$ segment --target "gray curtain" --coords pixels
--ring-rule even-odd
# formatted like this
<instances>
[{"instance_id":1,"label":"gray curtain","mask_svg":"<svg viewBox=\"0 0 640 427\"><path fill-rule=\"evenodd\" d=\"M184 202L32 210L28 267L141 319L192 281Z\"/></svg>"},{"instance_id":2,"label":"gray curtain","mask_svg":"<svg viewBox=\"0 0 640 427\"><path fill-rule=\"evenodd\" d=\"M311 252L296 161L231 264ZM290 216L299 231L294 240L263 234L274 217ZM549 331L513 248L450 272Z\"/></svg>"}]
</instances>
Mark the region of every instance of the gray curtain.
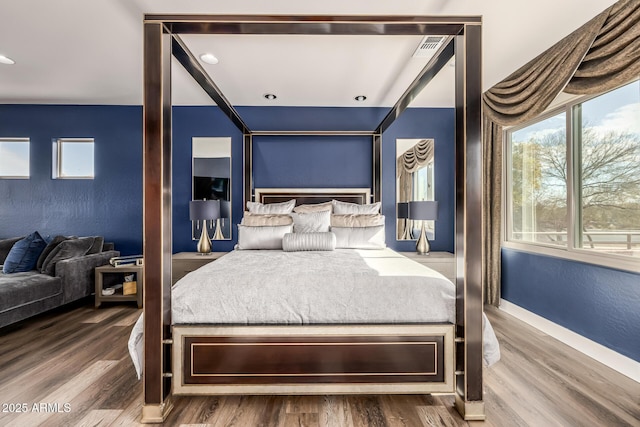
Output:
<instances>
[{"instance_id":1,"label":"gray curtain","mask_svg":"<svg viewBox=\"0 0 640 427\"><path fill-rule=\"evenodd\" d=\"M640 0L621 0L616 3L483 94L483 149L484 199L483 208L484 222L483 283L485 303L498 306L500 298L500 268L502 161L503 127L517 125L540 115L561 91L573 94L596 94L615 88L640 76Z\"/></svg>"},{"instance_id":2,"label":"gray curtain","mask_svg":"<svg viewBox=\"0 0 640 427\"><path fill-rule=\"evenodd\" d=\"M413 174L420 168L428 164L434 157L434 139L423 139L407 150L403 154L398 157L396 168L399 187L398 202L407 202L412 200L413 196ZM398 239L411 239L409 231L411 226L411 220L398 219L398 226L397 235Z\"/></svg>"}]
</instances>

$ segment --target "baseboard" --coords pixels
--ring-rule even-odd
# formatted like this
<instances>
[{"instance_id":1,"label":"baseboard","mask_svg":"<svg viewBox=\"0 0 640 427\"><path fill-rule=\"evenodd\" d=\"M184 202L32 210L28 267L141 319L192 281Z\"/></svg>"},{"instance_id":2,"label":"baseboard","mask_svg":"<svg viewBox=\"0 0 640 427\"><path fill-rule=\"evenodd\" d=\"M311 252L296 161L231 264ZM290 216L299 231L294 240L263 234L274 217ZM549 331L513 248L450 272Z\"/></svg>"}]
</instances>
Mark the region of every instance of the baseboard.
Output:
<instances>
[{"instance_id":1,"label":"baseboard","mask_svg":"<svg viewBox=\"0 0 640 427\"><path fill-rule=\"evenodd\" d=\"M509 314L579 351L586 355L628 377L640 383L640 363L576 333L566 328L548 320L517 305L501 298L499 308Z\"/></svg>"}]
</instances>

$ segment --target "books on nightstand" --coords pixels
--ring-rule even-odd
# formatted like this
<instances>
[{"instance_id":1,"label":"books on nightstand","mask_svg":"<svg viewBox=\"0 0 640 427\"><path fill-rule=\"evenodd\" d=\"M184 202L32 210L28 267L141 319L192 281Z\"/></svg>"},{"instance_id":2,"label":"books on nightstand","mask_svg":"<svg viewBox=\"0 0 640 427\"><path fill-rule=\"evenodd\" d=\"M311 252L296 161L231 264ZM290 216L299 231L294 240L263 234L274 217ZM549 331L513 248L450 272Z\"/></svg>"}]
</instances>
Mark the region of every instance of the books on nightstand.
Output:
<instances>
[{"instance_id":1,"label":"books on nightstand","mask_svg":"<svg viewBox=\"0 0 640 427\"><path fill-rule=\"evenodd\" d=\"M109 260L110 264L115 267L122 266L131 266L129 265L142 266L143 264L143 255L132 255L130 256L114 257Z\"/></svg>"}]
</instances>

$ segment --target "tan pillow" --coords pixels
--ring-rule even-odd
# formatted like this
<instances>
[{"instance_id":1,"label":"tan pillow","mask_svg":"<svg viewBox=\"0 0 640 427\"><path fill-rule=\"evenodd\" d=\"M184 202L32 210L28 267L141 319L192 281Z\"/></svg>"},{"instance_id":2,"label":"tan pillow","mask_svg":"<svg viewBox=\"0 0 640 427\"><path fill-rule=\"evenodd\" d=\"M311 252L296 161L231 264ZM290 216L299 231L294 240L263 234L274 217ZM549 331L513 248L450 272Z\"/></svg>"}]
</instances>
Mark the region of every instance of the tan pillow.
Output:
<instances>
[{"instance_id":1,"label":"tan pillow","mask_svg":"<svg viewBox=\"0 0 640 427\"><path fill-rule=\"evenodd\" d=\"M247 202L247 210L252 213L257 214L288 214L292 212L296 201L297 200L293 199L285 202L264 204L257 202Z\"/></svg>"},{"instance_id":2,"label":"tan pillow","mask_svg":"<svg viewBox=\"0 0 640 427\"><path fill-rule=\"evenodd\" d=\"M358 204L340 201L336 200L332 200L334 214L376 214L380 213L381 203L379 202L374 203L370 204Z\"/></svg>"},{"instance_id":3,"label":"tan pillow","mask_svg":"<svg viewBox=\"0 0 640 427\"><path fill-rule=\"evenodd\" d=\"M331 227L345 227L360 228L384 225L385 217L379 214L347 214L337 215L331 215Z\"/></svg>"},{"instance_id":4,"label":"tan pillow","mask_svg":"<svg viewBox=\"0 0 640 427\"><path fill-rule=\"evenodd\" d=\"M331 201L327 202L314 204L307 204L296 206L293 210L297 213L306 213L317 212L332 211L332 202Z\"/></svg>"},{"instance_id":5,"label":"tan pillow","mask_svg":"<svg viewBox=\"0 0 640 427\"><path fill-rule=\"evenodd\" d=\"M258 214L247 212L245 212L244 216L241 222L242 225L247 226L280 226L289 225L293 224L293 220L291 216L286 214Z\"/></svg>"}]
</instances>

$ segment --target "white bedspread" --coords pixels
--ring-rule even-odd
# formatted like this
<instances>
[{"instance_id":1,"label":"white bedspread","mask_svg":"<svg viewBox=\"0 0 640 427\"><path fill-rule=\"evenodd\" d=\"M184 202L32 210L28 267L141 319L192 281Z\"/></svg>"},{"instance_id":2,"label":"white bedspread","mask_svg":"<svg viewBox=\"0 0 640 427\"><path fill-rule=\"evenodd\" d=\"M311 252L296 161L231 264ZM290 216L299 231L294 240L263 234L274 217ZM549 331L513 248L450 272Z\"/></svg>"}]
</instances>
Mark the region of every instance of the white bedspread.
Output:
<instances>
[{"instance_id":1,"label":"white bedspread","mask_svg":"<svg viewBox=\"0 0 640 427\"><path fill-rule=\"evenodd\" d=\"M172 324L307 324L444 322L455 323L455 286L441 274L407 258L390 249L372 250L339 249L334 251L309 252L257 251L234 251L192 272L176 283L172 291ZM484 358L487 365L495 363L500 358L498 343L486 316L483 320L484 332ZM141 359L134 347L142 348L140 334L143 325L141 319L132 332L129 348L140 376Z\"/></svg>"},{"instance_id":2,"label":"white bedspread","mask_svg":"<svg viewBox=\"0 0 640 427\"><path fill-rule=\"evenodd\" d=\"M172 291L172 324L204 324L211 323L256 324L379 323L426 322L455 322L455 286L444 276L389 249L377 250L360 250L342 249L333 251L295 252L271 251L235 251L187 275L175 285Z\"/></svg>"}]
</instances>

